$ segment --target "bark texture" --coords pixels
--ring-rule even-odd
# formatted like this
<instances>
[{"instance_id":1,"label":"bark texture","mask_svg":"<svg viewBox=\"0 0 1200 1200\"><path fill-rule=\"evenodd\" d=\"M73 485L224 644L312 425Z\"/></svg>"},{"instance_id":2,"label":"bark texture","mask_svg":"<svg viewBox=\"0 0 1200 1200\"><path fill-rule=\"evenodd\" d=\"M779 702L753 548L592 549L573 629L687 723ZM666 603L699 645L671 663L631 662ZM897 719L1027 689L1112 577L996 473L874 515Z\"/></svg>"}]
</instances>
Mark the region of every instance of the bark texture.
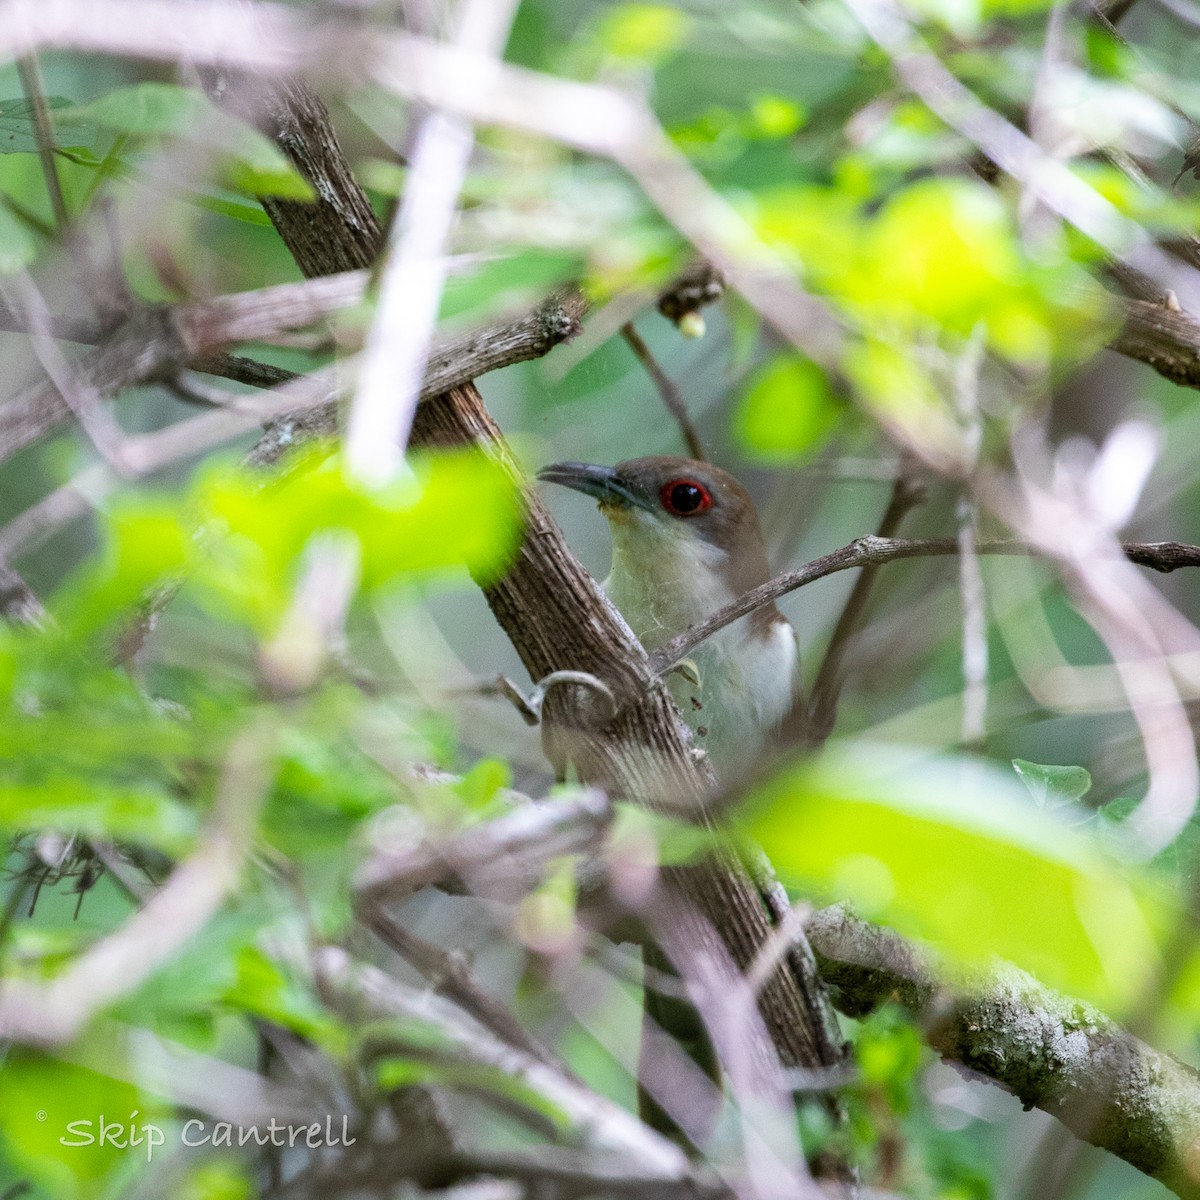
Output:
<instances>
[{"instance_id":1,"label":"bark texture","mask_svg":"<svg viewBox=\"0 0 1200 1200\"><path fill-rule=\"evenodd\" d=\"M937 1052L1013 1092L1026 1108L1038 1107L1060 1119L1076 1136L1122 1158L1187 1200L1200 1199L1200 1072L1142 1042L1091 1005L1057 993L1007 963L953 987L940 982L932 957L891 930L873 926L838 906L817 912L807 929L823 975L842 1010L857 1017L890 1000L928 1021L927 1038Z\"/></svg>"}]
</instances>

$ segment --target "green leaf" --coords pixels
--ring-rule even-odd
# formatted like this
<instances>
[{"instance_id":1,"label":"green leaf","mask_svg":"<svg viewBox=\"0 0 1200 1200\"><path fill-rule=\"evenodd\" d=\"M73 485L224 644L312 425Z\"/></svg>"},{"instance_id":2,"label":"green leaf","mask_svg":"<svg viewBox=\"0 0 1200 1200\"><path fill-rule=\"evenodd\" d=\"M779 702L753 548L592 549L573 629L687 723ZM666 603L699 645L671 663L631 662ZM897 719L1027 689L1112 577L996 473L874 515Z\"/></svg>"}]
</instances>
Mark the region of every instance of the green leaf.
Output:
<instances>
[{"instance_id":1,"label":"green leaf","mask_svg":"<svg viewBox=\"0 0 1200 1200\"><path fill-rule=\"evenodd\" d=\"M654 65L664 60L677 50L687 34L689 23L688 16L678 9L664 5L641 3L625 3L614 6L606 12L599 31L599 37L604 50L614 58L633 63Z\"/></svg>"},{"instance_id":2,"label":"green leaf","mask_svg":"<svg viewBox=\"0 0 1200 1200\"><path fill-rule=\"evenodd\" d=\"M246 947L236 957L237 978L225 996L225 1002L241 1011L257 1015L315 1042L336 1053L343 1053L348 1046L348 1038L342 1027L321 1005L314 996L256 947Z\"/></svg>"},{"instance_id":3,"label":"green leaf","mask_svg":"<svg viewBox=\"0 0 1200 1200\"><path fill-rule=\"evenodd\" d=\"M269 216L257 202L238 200L208 194L194 193L188 197L189 201L199 207L250 225L268 227L272 224Z\"/></svg>"},{"instance_id":4,"label":"green leaf","mask_svg":"<svg viewBox=\"0 0 1200 1200\"><path fill-rule=\"evenodd\" d=\"M854 1045L854 1051L863 1084L883 1091L892 1110L901 1113L907 1112L912 1103L912 1095L923 1056L923 1043L910 1018L899 1007L886 1005L864 1018Z\"/></svg>"},{"instance_id":5,"label":"green leaf","mask_svg":"<svg viewBox=\"0 0 1200 1200\"><path fill-rule=\"evenodd\" d=\"M521 528L519 496L514 482L495 461L477 452L453 452L413 459L413 475L375 489L351 477L342 457L319 449L308 451L264 483L263 473L218 467L203 474L197 486L196 506L219 534L193 578L193 591L262 631L271 632L290 603L301 572L306 548L316 536L335 532L352 536L358 542L361 588L366 594L402 580L441 576L467 568L480 580L493 579L505 568L517 546Z\"/></svg>"},{"instance_id":6,"label":"green leaf","mask_svg":"<svg viewBox=\"0 0 1200 1200\"><path fill-rule=\"evenodd\" d=\"M201 123L222 116L201 92L191 88L156 82L146 82L114 90L84 105L75 106L62 115L63 121L89 120L121 133L144 135L182 135Z\"/></svg>"},{"instance_id":7,"label":"green leaf","mask_svg":"<svg viewBox=\"0 0 1200 1200\"><path fill-rule=\"evenodd\" d=\"M146 786L129 785L49 771L37 781L5 781L0 784L0 827L13 832L52 831L108 840L124 840L178 854L186 851L195 832L194 814L169 796Z\"/></svg>"},{"instance_id":8,"label":"green leaf","mask_svg":"<svg viewBox=\"0 0 1200 1200\"><path fill-rule=\"evenodd\" d=\"M10 1047L0 1071L0 1129L7 1150L25 1173L49 1194L66 1200L82 1200L105 1193L102 1182L130 1164L130 1149L112 1143L99 1144L99 1121L122 1124L127 1137L129 1125L143 1126L154 1117L147 1116L144 1098L131 1084L36 1051ZM135 1152L144 1163L145 1145Z\"/></svg>"},{"instance_id":9,"label":"green leaf","mask_svg":"<svg viewBox=\"0 0 1200 1200\"><path fill-rule=\"evenodd\" d=\"M1092 781L1089 773L1084 767L1038 764L1021 759L1012 759L1012 766L1039 807L1050 808L1079 800L1091 789Z\"/></svg>"},{"instance_id":10,"label":"green leaf","mask_svg":"<svg viewBox=\"0 0 1200 1200\"><path fill-rule=\"evenodd\" d=\"M735 411L735 427L746 449L770 461L784 461L806 454L820 447L836 427L842 415L842 408L830 390L824 371L810 361L791 354L783 354L774 359L757 373Z\"/></svg>"},{"instance_id":11,"label":"green leaf","mask_svg":"<svg viewBox=\"0 0 1200 1200\"><path fill-rule=\"evenodd\" d=\"M483 812L496 800L503 790L512 787L512 768L505 760L497 758L485 758L476 763L454 786L454 790L470 811L477 813Z\"/></svg>"},{"instance_id":12,"label":"green leaf","mask_svg":"<svg viewBox=\"0 0 1200 1200\"><path fill-rule=\"evenodd\" d=\"M803 106L789 97L769 93L760 95L753 100L750 109L754 132L760 136L769 139L790 137L802 127L808 115Z\"/></svg>"},{"instance_id":13,"label":"green leaf","mask_svg":"<svg viewBox=\"0 0 1200 1200\"><path fill-rule=\"evenodd\" d=\"M80 636L107 626L115 618L128 618L129 612L144 601L147 594L170 577L187 570L197 552L194 537L178 507L167 499L151 496L119 496L113 500L102 524L104 548L99 560L85 567L75 582L56 597L53 608L63 627Z\"/></svg>"},{"instance_id":14,"label":"green leaf","mask_svg":"<svg viewBox=\"0 0 1200 1200\"><path fill-rule=\"evenodd\" d=\"M1108 855L1096 840L1033 807L1012 778L975 759L940 760L871 745L832 748L812 763L785 772L761 790L745 825L786 877L829 898L851 900L866 914L933 941L948 955L965 964L986 963L994 954L1010 960L1055 987L1117 1005L1137 995L1156 959L1156 935L1170 918L1159 897L1153 900L1134 874Z\"/></svg>"},{"instance_id":15,"label":"green leaf","mask_svg":"<svg viewBox=\"0 0 1200 1200\"><path fill-rule=\"evenodd\" d=\"M32 101L24 97L0 100L0 154L19 153L37 153L40 149L36 130L35 111ZM65 98L52 96L45 98L46 108L51 111L70 107L71 102ZM72 149L79 148L73 144Z\"/></svg>"},{"instance_id":16,"label":"green leaf","mask_svg":"<svg viewBox=\"0 0 1200 1200\"><path fill-rule=\"evenodd\" d=\"M469 314L476 318L530 303L580 274L583 260L577 253L528 249L487 259L473 270L450 277L442 300L440 314L443 319Z\"/></svg>"},{"instance_id":17,"label":"green leaf","mask_svg":"<svg viewBox=\"0 0 1200 1200\"><path fill-rule=\"evenodd\" d=\"M176 136L218 149L230 157L227 173L231 184L253 194L271 194L299 200L312 200L314 191L274 143L258 131L215 106L200 90L165 83L147 82L111 91L90 103L67 111L62 120L90 121L123 134L143 136Z\"/></svg>"}]
</instances>

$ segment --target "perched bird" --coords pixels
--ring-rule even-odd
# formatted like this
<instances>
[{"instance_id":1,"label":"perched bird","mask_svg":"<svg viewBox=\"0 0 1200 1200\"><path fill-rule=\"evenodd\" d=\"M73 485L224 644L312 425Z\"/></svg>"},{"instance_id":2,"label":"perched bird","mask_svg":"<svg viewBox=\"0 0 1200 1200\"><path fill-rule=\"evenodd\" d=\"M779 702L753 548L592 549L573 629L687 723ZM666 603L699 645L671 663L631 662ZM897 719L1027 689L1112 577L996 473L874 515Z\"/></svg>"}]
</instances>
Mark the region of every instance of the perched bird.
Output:
<instances>
[{"instance_id":1,"label":"perched bird","mask_svg":"<svg viewBox=\"0 0 1200 1200\"><path fill-rule=\"evenodd\" d=\"M539 478L595 497L612 533L612 568L603 588L649 651L771 577L757 511L746 489L728 473L705 462L680 457L652 456L628 460L611 467L575 462L555 463L539 471ZM668 685L699 746L705 749L719 778L728 784L757 762L786 719L791 726L800 713L798 645L794 629L773 604L762 607L710 637L670 674Z\"/></svg>"}]
</instances>

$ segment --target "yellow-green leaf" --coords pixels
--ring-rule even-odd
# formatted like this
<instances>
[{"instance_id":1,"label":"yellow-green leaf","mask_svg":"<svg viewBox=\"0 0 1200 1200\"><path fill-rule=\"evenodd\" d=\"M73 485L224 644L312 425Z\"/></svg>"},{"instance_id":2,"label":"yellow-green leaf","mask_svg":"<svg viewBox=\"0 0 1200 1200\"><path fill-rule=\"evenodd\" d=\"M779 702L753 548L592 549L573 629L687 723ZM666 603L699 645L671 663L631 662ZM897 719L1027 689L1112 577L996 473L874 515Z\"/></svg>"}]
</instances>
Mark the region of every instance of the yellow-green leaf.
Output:
<instances>
[{"instance_id":1,"label":"yellow-green leaf","mask_svg":"<svg viewBox=\"0 0 1200 1200\"><path fill-rule=\"evenodd\" d=\"M786 879L831 900L851 899L865 915L930 940L958 962L980 964L998 955L1035 974L1051 985L1116 1007L1137 995L1156 959L1156 930L1168 916L1144 896L1132 871L1115 861L1091 838L1032 805L1015 778L977 760L923 757L868 744L831 748L814 762L784 772L761 790L747 815L746 828L759 840Z\"/></svg>"},{"instance_id":2,"label":"yellow-green leaf","mask_svg":"<svg viewBox=\"0 0 1200 1200\"><path fill-rule=\"evenodd\" d=\"M758 456L775 461L790 459L818 448L838 424L843 408L832 394L823 370L811 361L786 353L769 362L754 378L735 412L735 426L745 447Z\"/></svg>"}]
</instances>

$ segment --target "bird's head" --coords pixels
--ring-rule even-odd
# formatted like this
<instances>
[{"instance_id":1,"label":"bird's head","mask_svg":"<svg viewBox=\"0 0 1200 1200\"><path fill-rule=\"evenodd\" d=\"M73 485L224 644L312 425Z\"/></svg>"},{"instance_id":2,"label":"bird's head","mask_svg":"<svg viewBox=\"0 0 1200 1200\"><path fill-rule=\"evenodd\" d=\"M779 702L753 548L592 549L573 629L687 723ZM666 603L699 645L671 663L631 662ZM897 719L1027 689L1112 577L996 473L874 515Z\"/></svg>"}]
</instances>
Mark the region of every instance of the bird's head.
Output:
<instances>
[{"instance_id":1,"label":"bird's head","mask_svg":"<svg viewBox=\"0 0 1200 1200\"><path fill-rule=\"evenodd\" d=\"M644 589L654 592L654 599L635 606L662 610L664 602L691 621L769 578L769 569L757 513L747 490L728 473L707 463L682 457L652 456L628 460L611 467L579 462L554 463L538 473L541 480L559 484L596 498L613 532L613 573L608 587L621 608L619 594ZM672 594L681 602L670 604Z\"/></svg>"}]
</instances>

